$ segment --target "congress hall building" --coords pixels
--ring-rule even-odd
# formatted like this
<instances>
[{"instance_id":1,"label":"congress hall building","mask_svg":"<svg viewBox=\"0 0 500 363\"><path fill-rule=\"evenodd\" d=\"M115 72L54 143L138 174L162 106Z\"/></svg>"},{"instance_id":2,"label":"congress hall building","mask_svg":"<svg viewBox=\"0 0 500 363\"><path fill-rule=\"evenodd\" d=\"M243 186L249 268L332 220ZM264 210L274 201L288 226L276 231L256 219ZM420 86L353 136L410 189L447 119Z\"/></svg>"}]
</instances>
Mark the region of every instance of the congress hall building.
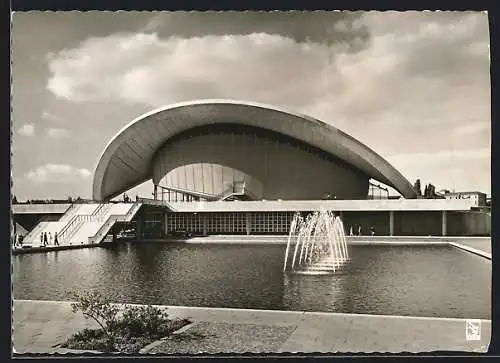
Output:
<instances>
[{"instance_id":1,"label":"congress hall building","mask_svg":"<svg viewBox=\"0 0 500 363\"><path fill-rule=\"evenodd\" d=\"M341 217L346 233L383 236L482 236L490 234L491 215L483 210L475 198L421 199L407 179L380 155L353 137L326 123L284 108L251 102L228 100L197 100L171 105L152 111L133 120L115 135L104 148L94 171L92 190L93 200L86 203L64 203L45 205L13 205L14 219L29 232L25 242L36 244L42 232L57 233L63 244L96 244L127 229L138 239L164 239L181 235L287 235L292 219L297 212L304 215L323 209L332 211ZM151 179L154 187L147 198L133 196L124 204L122 197L126 192ZM399 198L389 198L387 189L378 183L392 188L400 194Z\"/></svg>"},{"instance_id":2,"label":"congress hall building","mask_svg":"<svg viewBox=\"0 0 500 363\"><path fill-rule=\"evenodd\" d=\"M470 200L419 199L411 183L397 170L376 152L354 138L329 124L305 115L278 107L250 102L227 100L198 100L163 107L141 116L131 122L115 135L104 149L95 170L93 182L93 200L105 202L148 180L153 182L152 198L137 198L142 205L135 219L137 231L141 236L159 238L183 232L195 235L226 234L287 234L294 213L307 214L323 208L334 211L342 218L347 231L353 228L365 235L374 230L377 235L489 235L489 216ZM377 184L370 181L377 181L394 188L402 197L390 200L385 193L369 192Z\"/></svg>"}]
</instances>

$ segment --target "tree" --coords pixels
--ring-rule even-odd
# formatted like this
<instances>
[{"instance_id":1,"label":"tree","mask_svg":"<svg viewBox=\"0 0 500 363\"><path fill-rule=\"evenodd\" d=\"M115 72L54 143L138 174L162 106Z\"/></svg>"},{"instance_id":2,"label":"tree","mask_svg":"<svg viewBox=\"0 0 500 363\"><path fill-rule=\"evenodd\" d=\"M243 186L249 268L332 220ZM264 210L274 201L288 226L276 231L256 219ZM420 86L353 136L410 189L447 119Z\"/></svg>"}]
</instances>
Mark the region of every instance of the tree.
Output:
<instances>
[{"instance_id":1,"label":"tree","mask_svg":"<svg viewBox=\"0 0 500 363\"><path fill-rule=\"evenodd\" d=\"M113 328L116 324L119 310L118 307L112 304L110 299L105 297L95 290L81 294L76 292L71 292L71 297L74 301L71 305L73 312L81 311L85 318L91 318L100 326L102 330L110 340L112 343L114 336Z\"/></svg>"},{"instance_id":2,"label":"tree","mask_svg":"<svg viewBox=\"0 0 500 363\"><path fill-rule=\"evenodd\" d=\"M420 179L417 179L414 185L414 188L416 192L418 197L421 197L422 195L421 187L421 183Z\"/></svg>"},{"instance_id":3,"label":"tree","mask_svg":"<svg viewBox=\"0 0 500 363\"><path fill-rule=\"evenodd\" d=\"M435 199L436 195L435 190L435 186L429 183L429 198L431 199Z\"/></svg>"},{"instance_id":4,"label":"tree","mask_svg":"<svg viewBox=\"0 0 500 363\"><path fill-rule=\"evenodd\" d=\"M429 199L435 199L437 195L436 196L435 187L433 184L430 183L425 186L424 197L424 198Z\"/></svg>"}]
</instances>

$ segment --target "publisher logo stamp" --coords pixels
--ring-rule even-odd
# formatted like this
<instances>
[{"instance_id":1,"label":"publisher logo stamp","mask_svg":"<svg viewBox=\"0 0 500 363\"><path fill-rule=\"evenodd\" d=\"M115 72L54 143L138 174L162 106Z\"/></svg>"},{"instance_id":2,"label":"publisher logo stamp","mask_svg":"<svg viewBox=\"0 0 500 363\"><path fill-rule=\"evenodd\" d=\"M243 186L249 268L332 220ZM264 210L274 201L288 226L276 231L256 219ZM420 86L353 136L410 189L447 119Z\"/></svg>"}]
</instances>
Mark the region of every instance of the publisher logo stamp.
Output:
<instances>
[{"instance_id":1,"label":"publisher logo stamp","mask_svg":"<svg viewBox=\"0 0 500 363\"><path fill-rule=\"evenodd\" d=\"M481 340L481 320L477 319L467 319L466 322L465 332L466 334L466 340L471 341L476 341Z\"/></svg>"}]
</instances>

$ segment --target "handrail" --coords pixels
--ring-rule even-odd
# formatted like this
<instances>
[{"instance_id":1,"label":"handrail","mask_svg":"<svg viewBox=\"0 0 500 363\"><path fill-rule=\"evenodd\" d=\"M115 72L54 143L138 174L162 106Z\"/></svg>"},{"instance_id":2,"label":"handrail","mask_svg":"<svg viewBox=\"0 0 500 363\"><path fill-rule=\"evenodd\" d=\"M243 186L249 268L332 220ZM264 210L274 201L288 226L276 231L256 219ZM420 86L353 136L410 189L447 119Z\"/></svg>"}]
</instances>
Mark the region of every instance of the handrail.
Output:
<instances>
[{"instance_id":1,"label":"handrail","mask_svg":"<svg viewBox=\"0 0 500 363\"><path fill-rule=\"evenodd\" d=\"M65 238L66 241L70 240L80 229L84 224L84 222L91 222L98 221L96 222L103 221L104 217L105 216L85 215L79 215L78 222L73 229L72 228L69 232L67 231L66 230L67 234Z\"/></svg>"},{"instance_id":2,"label":"handrail","mask_svg":"<svg viewBox=\"0 0 500 363\"><path fill-rule=\"evenodd\" d=\"M234 187L232 184L232 186L227 188L220 193L217 194L216 200L218 201L222 200L233 193L234 193Z\"/></svg>"},{"instance_id":3,"label":"handrail","mask_svg":"<svg viewBox=\"0 0 500 363\"><path fill-rule=\"evenodd\" d=\"M102 240L107 232L108 232L110 227L120 219L123 219L123 221L127 221L135 215L142 205L141 203L136 202L129 210L125 215L115 215L117 214L110 215L101 227L95 234L95 235L88 238L90 244L96 243L96 240Z\"/></svg>"},{"instance_id":4,"label":"handrail","mask_svg":"<svg viewBox=\"0 0 500 363\"><path fill-rule=\"evenodd\" d=\"M186 189L169 186L163 186L159 185L160 188L164 190L171 191L177 193L186 194L192 196L206 199L211 200L217 197L215 195L207 193L194 191Z\"/></svg>"},{"instance_id":5,"label":"handrail","mask_svg":"<svg viewBox=\"0 0 500 363\"><path fill-rule=\"evenodd\" d=\"M106 205L104 204L99 204L99 205L94 211L91 215L97 215L99 214L101 209L104 209L102 208Z\"/></svg>"},{"instance_id":6,"label":"handrail","mask_svg":"<svg viewBox=\"0 0 500 363\"><path fill-rule=\"evenodd\" d=\"M98 213L99 216L105 215L112 207L112 204L104 204L103 208L100 209Z\"/></svg>"},{"instance_id":7,"label":"handrail","mask_svg":"<svg viewBox=\"0 0 500 363\"><path fill-rule=\"evenodd\" d=\"M141 203L151 205L169 206L169 202L163 200L159 200L155 199L145 198L140 197L138 198L137 199L138 203Z\"/></svg>"},{"instance_id":8,"label":"handrail","mask_svg":"<svg viewBox=\"0 0 500 363\"><path fill-rule=\"evenodd\" d=\"M110 228L116 222L119 215L110 215L108 218L96 233L95 235L88 238L88 240L90 244L94 244L96 241L96 239L102 239L109 230L109 226Z\"/></svg>"},{"instance_id":9,"label":"handrail","mask_svg":"<svg viewBox=\"0 0 500 363\"><path fill-rule=\"evenodd\" d=\"M64 227L59 231L58 235L61 241L66 241L70 239L74 234L74 233L78 228L76 227L81 226L79 222L88 221L90 217L94 216L94 213L100 209L104 204L100 204L92 214L88 215L80 214L74 215ZM75 226L74 228L70 230L73 226Z\"/></svg>"},{"instance_id":10,"label":"handrail","mask_svg":"<svg viewBox=\"0 0 500 363\"><path fill-rule=\"evenodd\" d=\"M81 220L82 222L81 215L76 215L71 221L71 222L66 225L61 231L60 236L61 241L67 241L73 233L75 229L77 229L80 224Z\"/></svg>"},{"instance_id":11,"label":"handrail","mask_svg":"<svg viewBox=\"0 0 500 363\"><path fill-rule=\"evenodd\" d=\"M68 208L64 214L60 219L60 221L62 220L64 221L65 216L67 216L71 213L72 213L75 208L76 208L76 204L71 204L70 208Z\"/></svg>"},{"instance_id":12,"label":"handrail","mask_svg":"<svg viewBox=\"0 0 500 363\"><path fill-rule=\"evenodd\" d=\"M66 235L69 228L74 225L81 215L74 215L70 220L59 232L58 235L61 241L65 240L64 239L65 234Z\"/></svg>"},{"instance_id":13,"label":"handrail","mask_svg":"<svg viewBox=\"0 0 500 363\"><path fill-rule=\"evenodd\" d=\"M40 221L33 230L26 235L25 240L27 242L31 240L34 242L36 242L36 235L38 235L42 229L42 225L46 225L44 224L48 222L46 221Z\"/></svg>"}]
</instances>

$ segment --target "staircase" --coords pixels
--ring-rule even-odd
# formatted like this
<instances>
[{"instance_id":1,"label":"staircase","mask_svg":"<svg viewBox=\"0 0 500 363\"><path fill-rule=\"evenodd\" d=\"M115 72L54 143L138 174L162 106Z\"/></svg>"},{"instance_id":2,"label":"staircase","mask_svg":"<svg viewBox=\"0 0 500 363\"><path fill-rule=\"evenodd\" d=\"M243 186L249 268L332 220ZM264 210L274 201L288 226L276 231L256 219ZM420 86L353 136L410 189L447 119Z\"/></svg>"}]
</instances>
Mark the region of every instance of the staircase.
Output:
<instances>
[{"instance_id":1,"label":"staircase","mask_svg":"<svg viewBox=\"0 0 500 363\"><path fill-rule=\"evenodd\" d=\"M114 224L118 222L130 222L135 215L139 210L142 205L141 203L134 203L127 213L125 215L115 214L111 214L104 222L94 235L88 235L88 243L91 244L97 243L101 243L104 238L108 233L111 229Z\"/></svg>"},{"instance_id":2,"label":"staircase","mask_svg":"<svg viewBox=\"0 0 500 363\"><path fill-rule=\"evenodd\" d=\"M41 245L40 235L43 233L51 233L52 241L48 241L50 245L54 243L53 237L57 231L59 245L83 244L100 242L117 221L130 222L142 205L141 203L92 203L90 204L75 204L56 222L40 222L33 231L28 234L24 241L24 244L37 246ZM102 235L102 238L98 238Z\"/></svg>"},{"instance_id":3,"label":"staircase","mask_svg":"<svg viewBox=\"0 0 500 363\"><path fill-rule=\"evenodd\" d=\"M40 240L40 235L43 230L47 225L50 222L46 220L48 218L46 217L42 217L41 219L32 231L29 232L25 237L23 241L24 245L25 244L29 241L33 241L37 239L37 237L39 242Z\"/></svg>"},{"instance_id":4,"label":"staircase","mask_svg":"<svg viewBox=\"0 0 500 363\"><path fill-rule=\"evenodd\" d=\"M76 244L99 243L109 231L116 221L130 222L140 208L142 204L138 203L118 203L114 204L101 204L91 215L81 215L74 217L72 221L67 225L66 230L62 231L61 236L62 241L66 244ZM98 232L104 233L101 239L98 238Z\"/></svg>"}]
</instances>

